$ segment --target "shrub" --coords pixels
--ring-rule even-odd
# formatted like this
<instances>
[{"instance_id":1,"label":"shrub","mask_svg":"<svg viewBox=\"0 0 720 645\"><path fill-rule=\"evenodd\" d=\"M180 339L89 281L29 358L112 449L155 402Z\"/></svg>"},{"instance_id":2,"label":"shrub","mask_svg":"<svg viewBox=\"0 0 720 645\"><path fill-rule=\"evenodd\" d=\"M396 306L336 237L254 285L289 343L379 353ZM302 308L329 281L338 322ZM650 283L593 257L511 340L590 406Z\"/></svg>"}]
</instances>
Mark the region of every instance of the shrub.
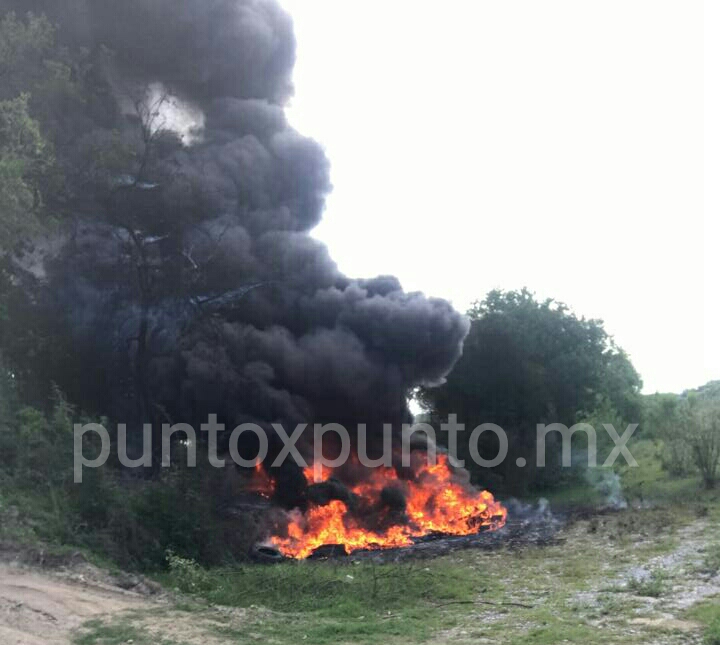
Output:
<instances>
[{"instance_id":1,"label":"shrub","mask_svg":"<svg viewBox=\"0 0 720 645\"><path fill-rule=\"evenodd\" d=\"M73 426L75 422L88 423L67 402L56 388L48 412L28 407L17 410L10 396L0 397L0 482L5 499L0 514L0 522L8 525L11 515L13 527L34 539L88 548L127 568L165 569L167 548L181 558L207 565L221 565L244 559L253 544L263 537L259 511L232 512L233 490L227 486L228 473L211 467L201 458L197 468L188 469L181 460L151 480L140 477L141 472L122 469L111 461L105 467L85 469L81 485L73 482ZM99 449L96 434L90 433L84 436L86 455L95 454ZM10 535L8 527L3 525L3 534ZM109 427L107 419L100 419L102 425ZM0 395L6 393L0 382Z\"/></svg>"},{"instance_id":2,"label":"shrub","mask_svg":"<svg viewBox=\"0 0 720 645\"><path fill-rule=\"evenodd\" d=\"M720 466L720 409L717 404L705 407L693 412L689 435L689 440L695 463L702 477L705 487L711 489L715 487L718 479L718 470Z\"/></svg>"},{"instance_id":3,"label":"shrub","mask_svg":"<svg viewBox=\"0 0 720 645\"><path fill-rule=\"evenodd\" d=\"M663 443L663 450L661 456L661 462L664 470L676 477L683 477L693 472L694 466L693 455L692 450L685 437L672 436L665 439Z\"/></svg>"},{"instance_id":4,"label":"shrub","mask_svg":"<svg viewBox=\"0 0 720 645\"><path fill-rule=\"evenodd\" d=\"M714 576L720 573L720 544L715 544L709 546L706 552L701 568L700 567L701 572Z\"/></svg>"},{"instance_id":5,"label":"shrub","mask_svg":"<svg viewBox=\"0 0 720 645\"><path fill-rule=\"evenodd\" d=\"M176 555L171 549L166 552L166 559L170 573L175 584L180 591L187 593L197 593L206 592L213 588L213 582L208 572L201 567L196 561Z\"/></svg>"},{"instance_id":6,"label":"shrub","mask_svg":"<svg viewBox=\"0 0 720 645\"><path fill-rule=\"evenodd\" d=\"M648 577L636 577L629 580L628 585L628 589L637 595L658 598L665 592L666 588L667 576L666 572L661 569L654 569Z\"/></svg>"}]
</instances>

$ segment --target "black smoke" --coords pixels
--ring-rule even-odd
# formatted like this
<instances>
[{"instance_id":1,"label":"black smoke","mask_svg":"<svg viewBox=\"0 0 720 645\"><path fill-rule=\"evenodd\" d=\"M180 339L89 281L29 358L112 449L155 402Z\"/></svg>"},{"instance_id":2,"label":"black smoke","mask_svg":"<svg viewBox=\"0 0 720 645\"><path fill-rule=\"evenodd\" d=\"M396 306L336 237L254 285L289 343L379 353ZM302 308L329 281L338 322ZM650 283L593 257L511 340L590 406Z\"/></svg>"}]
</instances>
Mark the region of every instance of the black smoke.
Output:
<instances>
[{"instance_id":1,"label":"black smoke","mask_svg":"<svg viewBox=\"0 0 720 645\"><path fill-rule=\"evenodd\" d=\"M24 2L15 7L45 13L58 25L58 37L72 51L86 51L94 98L57 117L74 136L57 147L67 171L66 222L60 249L48 255L40 280L44 302L66 328L72 346L51 377L86 409L137 426L141 421L203 423L211 412L230 428L248 420L260 424L273 437L272 423L279 422L290 430L298 423L338 422L351 427L362 421L374 433L385 423L399 424L408 420L407 395L416 386L441 382L459 356L469 324L447 302L404 291L393 276L360 281L341 275L324 246L308 234L319 223L330 188L329 163L320 145L290 128L282 108L291 94L295 46L291 20L273 0L63 0ZM192 139L181 141L167 124L155 131L148 127L151 87L159 87L192 114L203 114ZM276 472L281 489L295 490L305 485L301 472ZM109 148L118 151L116 165L97 166ZM314 492L329 499L339 494L329 485ZM401 506L390 491L388 503Z\"/></svg>"}]
</instances>

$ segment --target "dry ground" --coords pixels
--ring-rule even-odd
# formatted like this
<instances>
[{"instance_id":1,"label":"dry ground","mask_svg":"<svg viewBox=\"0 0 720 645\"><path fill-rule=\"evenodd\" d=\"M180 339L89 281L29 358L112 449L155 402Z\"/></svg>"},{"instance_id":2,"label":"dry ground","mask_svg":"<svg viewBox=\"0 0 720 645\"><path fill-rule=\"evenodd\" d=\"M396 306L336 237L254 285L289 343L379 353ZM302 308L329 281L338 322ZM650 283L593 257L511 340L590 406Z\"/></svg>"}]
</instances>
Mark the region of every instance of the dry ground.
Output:
<instances>
[{"instance_id":1,"label":"dry ground","mask_svg":"<svg viewBox=\"0 0 720 645\"><path fill-rule=\"evenodd\" d=\"M86 621L96 617L107 617L117 615L128 610L147 607L147 599L141 595L97 582L87 582L80 575L54 574L44 571L35 571L15 565L0 564L0 642L4 645L64 645L70 642L72 634Z\"/></svg>"}]
</instances>

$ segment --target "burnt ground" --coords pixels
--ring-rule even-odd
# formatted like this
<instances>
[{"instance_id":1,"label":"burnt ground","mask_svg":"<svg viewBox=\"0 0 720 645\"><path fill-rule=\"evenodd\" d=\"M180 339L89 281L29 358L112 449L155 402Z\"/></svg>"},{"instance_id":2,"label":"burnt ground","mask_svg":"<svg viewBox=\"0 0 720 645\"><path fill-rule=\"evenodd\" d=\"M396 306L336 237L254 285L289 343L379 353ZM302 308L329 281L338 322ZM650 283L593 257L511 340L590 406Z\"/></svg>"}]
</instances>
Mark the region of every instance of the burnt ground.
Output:
<instances>
[{"instance_id":1,"label":"burnt ground","mask_svg":"<svg viewBox=\"0 0 720 645\"><path fill-rule=\"evenodd\" d=\"M432 534L418 540L410 546L377 550L358 550L348 554L342 545L326 545L318 549L310 556L311 560L326 560L357 562L370 560L380 563L401 562L439 557L470 549L490 551L518 549L528 547L542 547L561 543L563 539L560 530L580 521L612 515L621 512L623 508L613 507L572 506L559 511L551 511L547 502L542 500L535 506L515 501L508 502L509 512L507 523L500 529L464 536L451 536L440 534ZM279 563L285 559L271 547L261 545L251 554L258 562Z\"/></svg>"}]
</instances>

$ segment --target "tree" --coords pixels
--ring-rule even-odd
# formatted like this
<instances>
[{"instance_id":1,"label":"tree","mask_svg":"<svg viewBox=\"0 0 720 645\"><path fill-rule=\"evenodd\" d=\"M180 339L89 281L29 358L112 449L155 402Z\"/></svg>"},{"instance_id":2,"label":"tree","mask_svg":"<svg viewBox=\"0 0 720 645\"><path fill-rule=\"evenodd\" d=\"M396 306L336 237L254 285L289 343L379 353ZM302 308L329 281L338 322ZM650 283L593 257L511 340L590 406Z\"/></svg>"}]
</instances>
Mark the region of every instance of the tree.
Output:
<instances>
[{"instance_id":1,"label":"tree","mask_svg":"<svg viewBox=\"0 0 720 645\"><path fill-rule=\"evenodd\" d=\"M495 423L506 431L509 441L509 456L490 473L479 469L470 458L468 441L470 432L464 433L458 456L464 459L477 479L500 478L493 485L503 485L512 492L522 492L532 485L540 486L556 483L561 476L556 459L544 469L536 469L536 427L538 423L562 423L569 427L601 405L609 404L631 423L640 419L626 417L638 413L640 380L625 354L613 344L601 321L578 318L564 305L553 300L538 301L526 288L519 291L493 291L470 309L471 329L465 342L463 354L443 386L421 390L421 397L438 422L454 412L469 430L485 422ZM480 454L491 460L497 453L497 442L490 432L490 438L480 443ZM559 457L559 445L553 432L548 438L548 451ZM516 460L525 459L525 466L517 467Z\"/></svg>"},{"instance_id":2,"label":"tree","mask_svg":"<svg viewBox=\"0 0 720 645\"><path fill-rule=\"evenodd\" d=\"M48 247L48 239L67 206L68 186L64 172L73 165L68 162L68 142L77 141L88 128L84 113L98 103L87 79L93 75L88 52L76 52L74 58L69 49L56 43L55 29L45 16L29 13L21 18L11 12L0 18L0 351L5 371L11 374L21 399L40 405L46 402L51 392L51 373L53 366L63 363L64 342L50 332L57 331L57 316L45 315L37 305L48 298L39 287L37 248ZM102 114L111 114L111 110L99 109Z\"/></svg>"},{"instance_id":3,"label":"tree","mask_svg":"<svg viewBox=\"0 0 720 645\"><path fill-rule=\"evenodd\" d=\"M687 398L674 394L658 394L646 396L643 425L649 435L662 441L662 451L661 456L663 468L674 476L685 476L692 472L695 465L691 444L687 441L686 430L688 426Z\"/></svg>"},{"instance_id":4,"label":"tree","mask_svg":"<svg viewBox=\"0 0 720 645\"><path fill-rule=\"evenodd\" d=\"M0 18L0 98L5 99L18 95L44 75L47 70L43 68L43 61L54 45L54 29L46 17L28 13L25 20L19 19L13 11Z\"/></svg>"},{"instance_id":5,"label":"tree","mask_svg":"<svg viewBox=\"0 0 720 645\"><path fill-rule=\"evenodd\" d=\"M15 243L24 236L38 229L37 217L42 205L40 190L40 180L52 162L51 148L42 135L37 121L30 116L28 109L29 94L22 94L18 97L0 102L0 249L12 248Z\"/></svg>"},{"instance_id":6,"label":"tree","mask_svg":"<svg viewBox=\"0 0 720 645\"><path fill-rule=\"evenodd\" d=\"M686 476L697 469L706 488L714 488L718 480L718 471L720 467L720 381L712 381L696 389L686 391L681 394L656 394L646 397L645 406L645 424L651 435L662 441L663 455L663 467L675 476Z\"/></svg>"},{"instance_id":7,"label":"tree","mask_svg":"<svg viewBox=\"0 0 720 645\"><path fill-rule=\"evenodd\" d=\"M0 251L7 251L38 232L48 215L48 204L65 183L61 167L56 163L55 144L76 140L79 134L87 129L79 116L85 112L92 93L83 91L91 67L88 63L89 52L78 53L73 59L69 49L56 43L56 29L45 16L29 13L23 19L11 12L0 18L0 233L2 240Z\"/></svg>"},{"instance_id":8,"label":"tree","mask_svg":"<svg viewBox=\"0 0 720 645\"><path fill-rule=\"evenodd\" d=\"M715 488L718 480L718 470L720 466L720 407L715 403L708 405L702 405L690 410L689 417L688 437L694 460L706 488L711 489Z\"/></svg>"}]
</instances>

